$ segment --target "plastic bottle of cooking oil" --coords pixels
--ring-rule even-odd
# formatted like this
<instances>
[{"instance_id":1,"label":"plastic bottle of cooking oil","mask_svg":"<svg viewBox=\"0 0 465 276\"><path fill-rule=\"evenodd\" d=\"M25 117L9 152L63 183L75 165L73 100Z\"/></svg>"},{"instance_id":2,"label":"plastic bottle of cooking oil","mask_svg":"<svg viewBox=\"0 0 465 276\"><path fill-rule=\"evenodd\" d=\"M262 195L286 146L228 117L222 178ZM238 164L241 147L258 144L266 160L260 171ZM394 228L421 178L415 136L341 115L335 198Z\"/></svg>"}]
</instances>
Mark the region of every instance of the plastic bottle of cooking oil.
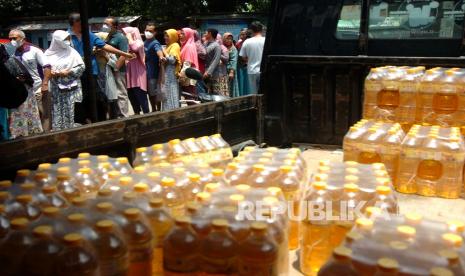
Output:
<instances>
[{"instance_id":1,"label":"plastic bottle of cooking oil","mask_svg":"<svg viewBox=\"0 0 465 276\"><path fill-rule=\"evenodd\" d=\"M394 276L398 275L400 268L399 263L394 259L385 257L383 258L378 259L377 264L377 270L375 274L377 276Z\"/></svg>"},{"instance_id":2,"label":"plastic bottle of cooking oil","mask_svg":"<svg viewBox=\"0 0 465 276\"><path fill-rule=\"evenodd\" d=\"M103 275L127 275L129 270L128 246L127 245L122 234L118 230L114 222L110 220L101 220L96 223L95 227L97 231L97 238L93 243L94 247L97 252L100 274Z\"/></svg>"},{"instance_id":3,"label":"plastic bottle of cooking oil","mask_svg":"<svg viewBox=\"0 0 465 276\"><path fill-rule=\"evenodd\" d=\"M398 206L396 198L392 190L389 186L378 186L376 189L376 196L371 199L367 204L369 206L375 206L379 208L383 211L393 214L398 214Z\"/></svg>"},{"instance_id":4,"label":"plastic bottle of cooking oil","mask_svg":"<svg viewBox=\"0 0 465 276\"><path fill-rule=\"evenodd\" d=\"M31 221L35 221L39 218L41 214L41 210L37 203L33 201L33 199L32 195L23 194L16 197L15 202L10 207L8 212L9 216L13 218L17 218L24 217Z\"/></svg>"},{"instance_id":5,"label":"plastic bottle of cooking oil","mask_svg":"<svg viewBox=\"0 0 465 276\"><path fill-rule=\"evenodd\" d=\"M126 239L128 243L129 255L129 271L128 275L133 276L143 275L152 276L153 247L152 242L152 232L147 220L139 208L129 208L124 211L124 216L126 217L127 221L123 228Z\"/></svg>"},{"instance_id":6,"label":"plastic bottle of cooking oil","mask_svg":"<svg viewBox=\"0 0 465 276\"><path fill-rule=\"evenodd\" d=\"M376 104L375 118L388 121L394 121L398 112L398 108L400 104L399 79L401 71L397 68L392 68L387 71L385 76L382 81L382 89L378 93L376 99Z\"/></svg>"},{"instance_id":7,"label":"plastic bottle of cooking oil","mask_svg":"<svg viewBox=\"0 0 465 276\"><path fill-rule=\"evenodd\" d=\"M281 222L270 210L265 210L262 215L265 218L268 225L269 233L274 239L275 243L279 246L278 253L278 261L279 259L278 268L278 275L289 275L289 255L288 242L288 238L286 230L286 225Z\"/></svg>"},{"instance_id":8,"label":"plastic bottle of cooking oil","mask_svg":"<svg viewBox=\"0 0 465 276\"><path fill-rule=\"evenodd\" d=\"M444 127L455 126L461 126L460 122L463 122L465 118L464 109L465 108L462 88L459 82L458 73L452 70L447 70L438 82L437 90L433 97L432 104L435 117L434 123Z\"/></svg>"},{"instance_id":9,"label":"plastic bottle of cooking oil","mask_svg":"<svg viewBox=\"0 0 465 276\"><path fill-rule=\"evenodd\" d=\"M2 274L7 275L15 275L20 272L21 266L20 267L24 255L29 248L33 244L33 239L28 229L27 230L29 221L25 218L16 218L11 221L11 228L12 230L2 242L0 245L0 265L2 269Z\"/></svg>"},{"instance_id":10,"label":"plastic bottle of cooking oil","mask_svg":"<svg viewBox=\"0 0 465 276\"><path fill-rule=\"evenodd\" d=\"M448 269L450 269L454 274L455 275L464 275L465 271L463 267L460 262L460 257L456 251L452 250L442 250L438 252L439 256L444 259L447 260L448 265Z\"/></svg>"},{"instance_id":11,"label":"plastic bottle of cooking oil","mask_svg":"<svg viewBox=\"0 0 465 276\"><path fill-rule=\"evenodd\" d=\"M442 152L443 175L437 186L437 191L436 196L453 199L454 198L459 198L462 189L463 183L462 169L465 162L465 147L461 136L458 129L456 129L456 133L452 133L447 137L446 141L442 140L441 142Z\"/></svg>"},{"instance_id":12,"label":"plastic bottle of cooking oil","mask_svg":"<svg viewBox=\"0 0 465 276\"><path fill-rule=\"evenodd\" d=\"M80 195L80 191L77 187L77 182L68 174L64 174L60 175L57 175L57 179L56 186L58 190L58 191L66 200L70 201L72 198L81 196Z\"/></svg>"},{"instance_id":13,"label":"plastic bottle of cooking oil","mask_svg":"<svg viewBox=\"0 0 465 276\"><path fill-rule=\"evenodd\" d=\"M330 222L324 218L326 208L325 203L331 199L330 195L327 189L327 183L323 182L314 182L312 185L313 191L306 197L305 201L308 205L307 217L303 220L301 232L302 232L301 238L300 265L302 272L307 275L316 275L321 267L331 255L332 246L330 236L332 227ZM339 235L336 231L333 235Z\"/></svg>"},{"instance_id":14,"label":"plastic bottle of cooking oil","mask_svg":"<svg viewBox=\"0 0 465 276\"><path fill-rule=\"evenodd\" d=\"M38 171L34 176L34 183L39 187L49 186L52 185L53 181L52 177L49 172L43 171Z\"/></svg>"},{"instance_id":15,"label":"plastic bottle of cooking oil","mask_svg":"<svg viewBox=\"0 0 465 276\"><path fill-rule=\"evenodd\" d=\"M76 177L77 181L77 187L79 188L81 196L87 197L89 198L93 198L96 196L97 192L100 187L100 183L99 183L95 174L93 174L92 170L89 168L81 168L78 173Z\"/></svg>"},{"instance_id":16,"label":"plastic bottle of cooking oil","mask_svg":"<svg viewBox=\"0 0 465 276\"><path fill-rule=\"evenodd\" d=\"M211 229L211 222L209 218L207 217L207 213L202 209L202 205L200 203L196 202L188 202L186 205L186 215L188 215L191 221L191 225L194 230L196 233L199 239L203 239L207 236Z\"/></svg>"},{"instance_id":17,"label":"plastic bottle of cooking oil","mask_svg":"<svg viewBox=\"0 0 465 276\"><path fill-rule=\"evenodd\" d=\"M382 162L381 156L379 153L379 143L381 139L384 135L382 127L382 122L369 128L365 135L361 139L361 143L360 147L362 147L359 155L357 161L362 164L369 164Z\"/></svg>"},{"instance_id":18,"label":"plastic bottle of cooking oil","mask_svg":"<svg viewBox=\"0 0 465 276\"><path fill-rule=\"evenodd\" d=\"M109 177L108 175L113 169L113 168L110 162L104 162L98 164L98 168L96 170L96 174L98 178L99 184L102 185L107 181Z\"/></svg>"},{"instance_id":19,"label":"plastic bottle of cooking oil","mask_svg":"<svg viewBox=\"0 0 465 276\"><path fill-rule=\"evenodd\" d=\"M416 125L414 125L404 140L401 147L401 154L399 160L399 165L398 178L396 182L394 182L396 186L396 190L402 193L407 193L409 194L416 193L417 189L415 181L416 172L414 168L418 167L419 158L419 154L418 150L422 140L418 137L417 137L420 126L416 127Z\"/></svg>"},{"instance_id":20,"label":"plastic bottle of cooking oil","mask_svg":"<svg viewBox=\"0 0 465 276\"><path fill-rule=\"evenodd\" d=\"M150 224L153 238L153 247L152 270L152 275L157 276L163 275L163 242L168 232L170 231L174 224L174 220L173 219L163 205L163 199L159 198L155 198L150 200L150 210L146 214Z\"/></svg>"},{"instance_id":21,"label":"plastic bottle of cooking oil","mask_svg":"<svg viewBox=\"0 0 465 276\"><path fill-rule=\"evenodd\" d=\"M378 94L382 89L383 70L379 68L372 68L365 81L364 90L364 100L363 117L369 119L377 117L375 113L377 105L377 100Z\"/></svg>"},{"instance_id":22,"label":"plastic bottle of cooking oil","mask_svg":"<svg viewBox=\"0 0 465 276\"><path fill-rule=\"evenodd\" d=\"M353 276L360 275L355 269L352 264L352 250L343 246L335 248L332 254L332 259L321 268L318 273L319 276L337 276L342 275Z\"/></svg>"},{"instance_id":23,"label":"plastic bottle of cooking oil","mask_svg":"<svg viewBox=\"0 0 465 276\"><path fill-rule=\"evenodd\" d=\"M55 207L47 207L42 209L42 215L39 219L35 221L30 223L30 228L33 229L36 227L45 225L46 226L51 226L55 237L60 239L66 231L65 227L65 223L62 216L63 214L59 208Z\"/></svg>"},{"instance_id":24,"label":"plastic bottle of cooking oil","mask_svg":"<svg viewBox=\"0 0 465 276\"><path fill-rule=\"evenodd\" d=\"M65 246L63 250L59 255L57 265L58 263L57 275L84 276L95 276L100 275L99 270L99 265L98 260L96 254L85 240L80 234L71 233L64 236L64 242Z\"/></svg>"},{"instance_id":25,"label":"plastic bottle of cooking oil","mask_svg":"<svg viewBox=\"0 0 465 276\"><path fill-rule=\"evenodd\" d=\"M115 163L114 164L114 168L115 170L120 172L122 176L129 175L132 171L132 169L130 164L127 158L125 157L121 157L117 158Z\"/></svg>"},{"instance_id":26,"label":"plastic bottle of cooking oil","mask_svg":"<svg viewBox=\"0 0 465 276\"><path fill-rule=\"evenodd\" d=\"M164 241L163 252L164 275L192 275L198 271L198 260L197 255L200 248L200 241L195 233L190 226L191 223L189 217L178 217L172 230L169 232Z\"/></svg>"},{"instance_id":27,"label":"plastic bottle of cooking oil","mask_svg":"<svg viewBox=\"0 0 465 276\"><path fill-rule=\"evenodd\" d=\"M136 148L136 156L133 164L135 167L137 166L149 164L152 158L151 154L150 153L146 147Z\"/></svg>"},{"instance_id":28,"label":"plastic bottle of cooking oil","mask_svg":"<svg viewBox=\"0 0 465 276\"><path fill-rule=\"evenodd\" d=\"M15 184L20 185L25 183L30 182L33 180L31 171L26 169L20 169L22 170L18 170L16 174L15 181L14 179Z\"/></svg>"},{"instance_id":29,"label":"plastic bottle of cooking oil","mask_svg":"<svg viewBox=\"0 0 465 276\"><path fill-rule=\"evenodd\" d=\"M203 189L201 181L201 177L200 175L195 173L192 173L188 175L188 181L183 189L183 191L184 197L186 201L193 201L195 198L197 193L201 192Z\"/></svg>"},{"instance_id":30,"label":"plastic bottle of cooking oil","mask_svg":"<svg viewBox=\"0 0 465 276\"><path fill-rule=\"evenodd\" d=\"M6 207L5 205L0 205L0 238L2 241L4 237L9 233L10 229L10 221L7 216Z\"/></svg>"},{"instance_id":31,"label":"plastic bottle of cooking oil","mask_svg":"<svg viewBox=\"0 0 465 276\"><path fill-rule=\"evenodd\" d=\"M251 233L247 239L240 245L238 261L238 267L239 275L277 275L278 271L278 247L271 237L267 234L268 228L268 224L261 222L255 222L251 224Z\"/></svg>"},{"instance_id":32,"label":"plastic bottle of cooking oil","mask_svg":"<svg viewBox=\"0 0 465 276\"><path fill-rule=\"evenodd\" d=\"M12 196L10 192L6 191L1 191L0 194L0 204L4 205L8 205L11 201L12 200Z\"/></svg>"},{"instance_id":33,"label":"plastic bottle of cooking oil","mask_svg":"<svg viewBox=\"0 0 465 276\"><path fill-rule=\"evenodd\" d=\"M9 191L12 187L12 182L9 180L2 180L4 181L0 181L0 191Z\"/></svg>"},{"instance_id":34,"label":"plastic bottle of cooking oil","mask_svg":"<svg viewBox=\"0 0 465 276\"><path fill-rule=\"evenodd\" d=\"M179 139L170 140L168 144L171 150L171 154L170 158L173 163L181 163L185 161L189 161L188 157L189 153L185 147L184 147Z\"/></svg>"},{"instance_id":35,"label":"plastic bottle of cooking oil","mask_svg":"<svg viewBox=\"0 0 465 276\"><path fill-rule=\"evenodd\" d=\"M31 247L27 251L24 256L22 264L22 275L55 275L57 263L56 262L57 258L63 247L61 243L54 239L53 227L46 225L48 226L40 226L33 229L33 234L35 241Z\"/></svg>"},{"instance_id":36,"label":"plastic bottle of cooking oil","mask_svg":"<svg viewBox=\"0 0 465 276\"><path fill-rule=\"evenodd\" d=\"M435 70L431 69L426 71L420 82L418 90L417 103L417 107L416 118L417 122L423 122L431 124L435 124L436 119L436 115L433 106L433 99L438 91L439 81L443 75L443 70ZM440 101L438 101L439 112L441 108ZM441 99L443 96L438 94L439 97L436 99ZM455 97L449 98L450 99Z\"/></svg>"},{"instance_id":37,"label":"plastic bottle of cooking oil","mask_svg":"<svg viewBox=\"0 0 465 276\"><path fill-rule=\"evenodd\" d=\"M185 210L184 209L185 199L182 193L176 185L175 179L166 177L161 180L162 189L159 194L153 193L153 196L163 198L166 207L170 212L173 217L183 216Z\"/></svg>"},{"instance_id":38,"label":"plastic bottle of cooking oil","mask_svg":"<svg viewBox=\"0 0 465 276\"><path fill-rule=\"evenodd\" d=\"M61 208L67 208L69 204L68 204L67 200L58 193L57 188L56 186L46 186L42 188L42 192L38 195L38 203L41 208L47 207L51 206Z\"/></svg>"},{"instance_id":39,"label":"plastic bottle of cooking oil","mask_svg":"<svg viewBox=\"0 0 465 276\"><path fill-rule=\"evenodd\" d=\"M66 215L76 213L81 213L86 214L88 213L90 208L91 208L90 200L89 200L85 197L76 197L71 200L71 204L69 208L65 211Z\"/></svg>"},{"instance_id":40,"label":"plastic bottle of cooking oil","mask_svg":"<svg viewBox=\"0 0 465 276\"><path fill-rule=\"evenodd\" d=\"M94 226L91 222L87 215L83 213L72 213L67 216L66 221L67 219L67 223L65 226L65 230L69 233L74 232L79 234L83 236L87 241L92 242L96 240L97 238L97 233L93 226Z\"/></svg>"},{"instance_id":41,"label":"plastic bottle of cooking oil","mask_svg":"<svg viewBox=\"0 0 465 276\"><path fill-rule=\"evenodd\" d=\"M416 172L416 178L415 184L417 189L417 193L421 195L428 196L433 196L437 194L437 187L440 180L443 176L444 170L444 163L443 165L440 151L442 151L441 142L438 136L438 133L433 131L433 128L426 138L422 147L421 161L419 163Z\"/></svg>"},{"instance_id":42,"label":"plastic bottle of cooking oil","mask_svg":"<svg viewBox=\"0 0 465 276\"><path fill-rule=\"evenodd\" d=\"M416 100L419 83L424 71L424 67L408 68L405 74L400 78L399 83L400 100L399 101L399 111L397 114L395 121L400 123L404 131L408 131L413 123L415 123L416 119Z\"/></svg>"},{"instance_id":43,"label":"plastic bottle of cooking oil","mask_svg":"<svg viewBox=\"0 0 465 276\"><path fill-rule=\"evenodd\" d=\"M397 174L401 144L403 139L404 139L405 135L401 128L400 124L395 124L390 128L388 129L386 134L379 143L380 145L381 159L387 170L392 179L397 179Z\"/></svg>"},{"instance_id":44,"label":"plastic bottle of cooking oil","mask_svg":"<svg viewBox=\"0 0 465 276\"><path fill-rule=\"evenodd\" d=\"M202 270L208 275L228 275L237 273L236 259L238 252L238 245L233 237L228 230L228 221L223 219L216 219L212 221L212 229L206 238L202 241L201 250L201 256Z\"/></svg>"},{"instance_id":45,"label":"plastic bottle of cooking oil","mask_svg":"<svg viewBox=\"0 0 465 276\"><path fill-rule=\"evenodd\" d=\"M196 138L190 138L183 141L182 142L183 146L187 149L192 156L194 158L198 160L203 160L205 157L205 150L199 145L195 139Z\"/></svg>"},{"instance_id":46,"label":"plastic bottle of cooking oil","mask_svg":"<svg viewBox=\"0 0 465 276\"><path fill-rule=\"evenodd\" d=\"M156 144L151 147L152 151L152 157L150 161L150 164L153 165L166 160L168 159L168 151L163 144Z\"/></svg>"}]
</instances>

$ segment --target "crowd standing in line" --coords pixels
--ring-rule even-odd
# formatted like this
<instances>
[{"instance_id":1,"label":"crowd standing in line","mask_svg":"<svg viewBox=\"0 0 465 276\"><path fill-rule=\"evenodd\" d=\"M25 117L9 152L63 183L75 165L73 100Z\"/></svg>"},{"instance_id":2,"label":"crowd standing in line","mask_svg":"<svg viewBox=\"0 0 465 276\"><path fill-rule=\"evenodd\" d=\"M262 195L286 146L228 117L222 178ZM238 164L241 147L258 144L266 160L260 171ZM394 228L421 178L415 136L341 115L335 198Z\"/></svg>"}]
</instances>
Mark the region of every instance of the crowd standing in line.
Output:
<instances>
[{"instance_id":1,"label":"crowd standing in line","mask_svg":"<svg viewBox=\"0 0 465 276\"><path fill-rule=\"evenodd\" d=\"M3 45L1 49L2 63L10 72L23 70L25 75L31 79L30 83L24 81L21 74L16 74L28 91L26 100L16 108L0 108L0 122L1 140L13 139L49 131L63 130L91 122L92 107L87 82L82 79L86 69L92 74L92 84L97 92L97 117L98 121L129 117L129 102L135 114L172 110L180 107L181 97L187 100L198 100L200 94L207 93L230 97L237 97L257 93L260 79L260 68L264 45L263 26L258 22L253 22L249 29L243 29L236 43L232 33L221 34L215 29L208 29L203 36L196 30L187 27L180 30L171 29L165 30L163 45L156 39L157 31L155 23L148 23L143 31L145 41L138 28L132 27L119 28L119 23L116 17L109 17L105 19L101 32L95 34L89 31L92 68L85 68L83 60L84 52L80 16L77 12L69 15L69 29L54 31L50 46L45 52L25 41L25 33L17 28L10 31L9 38L15 50L14 56L8 56ZM185 73L188 68L196 69L203 76L202 80L194 80L187 77ZM195 101L186 101L190 104Z\"/></svg>"}]
</instances>

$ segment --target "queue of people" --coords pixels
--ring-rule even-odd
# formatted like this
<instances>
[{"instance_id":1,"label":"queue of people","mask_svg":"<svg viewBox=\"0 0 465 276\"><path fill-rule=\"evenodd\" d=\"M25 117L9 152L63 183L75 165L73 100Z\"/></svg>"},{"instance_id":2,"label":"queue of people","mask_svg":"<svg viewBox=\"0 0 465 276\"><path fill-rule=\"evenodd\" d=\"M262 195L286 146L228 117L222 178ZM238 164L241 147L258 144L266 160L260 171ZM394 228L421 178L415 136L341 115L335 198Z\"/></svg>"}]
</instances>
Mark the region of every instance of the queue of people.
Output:
<instances>
[{"instance_id":1,"label":"queue of people","mask_svg":"<svg viewBox=\"0 0 465 276\"><path fill-rule=\"evenodd\" d=\"M263 27L259 22L252 23L249 29L242 30L236 42L232 33L219 34L216 29L208 29L203 36L196 30L189 28L179 30L169 29L164 32L164 40L162 44L156 39L157 31L155 23L148 23L142 35L138 28L132 27L119 28L118 20L113 17L107 17L99 34L89 31L92 68L86 68L83 60L84 52L80 15L73 12L69 17L69 27L68 31L58 30L53 33L50 46L45 52L25 41L25 33L17 29L10 31L9 38L15 50L14 56L7 57L4 47L0 48L3 60L16 59L32 80L30 84L23 82L28 92L26 100L19 107L10 109L5 112L0 107L0 123L1 137L12 139L50 131L64 130L91 122L92 106L89 91L88 82L83 80L84 71L88 70L92 77L92 85L96 91L98 121L129 117L129 103L135 114L172 110L180 107L181 97L196 99L201 92L231 97L235 97L257 93L260 73L260 67L264 44ZM198 81L188 78L185 72L189 68L197 69L203 76L203 81Z\"/></svg>"}]
</instances>

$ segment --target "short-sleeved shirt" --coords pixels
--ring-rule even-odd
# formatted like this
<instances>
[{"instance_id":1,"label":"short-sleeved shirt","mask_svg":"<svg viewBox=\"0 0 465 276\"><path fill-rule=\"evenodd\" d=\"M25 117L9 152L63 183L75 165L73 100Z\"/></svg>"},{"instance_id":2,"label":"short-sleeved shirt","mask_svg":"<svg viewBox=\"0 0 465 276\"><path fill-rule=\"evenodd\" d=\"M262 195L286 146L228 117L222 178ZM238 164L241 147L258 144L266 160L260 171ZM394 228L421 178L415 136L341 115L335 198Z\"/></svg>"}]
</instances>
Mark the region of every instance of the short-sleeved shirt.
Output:
<instances>
[{"instance_id":1,"label":"short-sleeved shirt","mask_svg":"<svg viewBox=\"0 0 465 276\"><path fill-rule=\"evenodd\" d=\"M147 78L150 79L158 79L159 71L159 58L157 54L158 51L162 51L162 48L160 43L155 39L151 40L146 40L144 43L144 47L146 56L145 57L147 72Z\"/></svg>"},{"instance_id":2,"label":"short-sleeved shirt","mask_svg":"<svg viewBox=\"0 0 465 276\"><path fill-rule=\"evenodd\" d=\"M35 91L40 88L41 84L42 84L42 80L41 76L39 72L41 67L42 68L50 67L50 65L41 49L31 45L24 45L21 49L17 49L15 53L15 57L22 62L22 63L26 68L34 81L33 87Z\"/></svg>"},{"instance_id":3,"label":"short-sleeved shirt","mask_svg":"<svg viewBox=\"0 0 465 276\"><path fill-rule=\"evenodd\" d=\"M124 52L128 52L129 47L127 38L126 38L122 32L118 31L115 32L110 34L106 41L110 45L115 48ZM125 68L124 64L119 70L120 72L124 72L126 68Z\"/></svg>"},{"instance_id":4,"label":"short-sleeved shirt","mask_svg":"<svg viewBox=\"0 0 465 276\"><path fill-rule=\"evenodd\" d=\"M84 52L82 36L80 40L76 35L75 35L73 31L69 29L68 31L70 34L72 41L72 46L81 56L84 60ZM93 48L95 47L100 49L104 47L106 44L104 41L99 38L93 33L89 30L90 44L90 51L93 52ZM98 75L99 71L98 64L95 55L92 53L91 57L92 61L92 71L93 75Z\"/></svg>"},{"instance_id":5,"label":"short-sleeved shirt","mask_svg":"<svg viewBox=\"0 0 465 276\"><path fill-rule=\"evenodd\" d=\"M262 58L264 45L265 41L265 37L254 37L244 41L239 55L242 57L247 57L248 61L247 68L248 74L260 74L260 69Z\"/></svg>"}]
</instances>

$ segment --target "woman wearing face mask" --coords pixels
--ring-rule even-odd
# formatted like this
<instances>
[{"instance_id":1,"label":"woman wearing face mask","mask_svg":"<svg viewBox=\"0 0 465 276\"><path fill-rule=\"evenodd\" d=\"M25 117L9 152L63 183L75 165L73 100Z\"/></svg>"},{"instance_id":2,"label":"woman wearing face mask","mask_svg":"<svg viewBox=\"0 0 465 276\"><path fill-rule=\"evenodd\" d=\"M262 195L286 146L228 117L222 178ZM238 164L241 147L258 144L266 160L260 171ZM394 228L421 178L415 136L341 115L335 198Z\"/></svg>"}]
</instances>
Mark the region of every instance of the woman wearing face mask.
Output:
<instances>
[{"instance_id":1,"label":"woman wearing face mask","mask_svg":"<svg viewBox=\"0 0 465 276\"><path fill-rule=\"evenodd\" d=\"M122 28L128 40L130 52L135 53L137 57L127 62L127 67L126 76L129 99L136 115L140 114L141 109L145 115L149 112L149 107L147 95L147 77L145 63L145 56L144 43L138 29L133 27Z\"/></svg>"},{"instance_id":2,"label":"woman wearing face mask","mask_svg":"<svg viewBox=\"0 0 465 276\"><path fill-rule=\"evenodd\" d=\"M53 33L51 45L45 53L52 67L52 78L50 82L50 88L52 95L52 131L61 130L70 128L74 126L74 111L75 103L82 102L82 91L80 78L86 68L81 57L77 51L70 47L70 37L67 31L58 30Z\"/></svg>"},{"instance_id":3,"label":"woman wearing face mask","mask_svg":"<svg viewBox=\"0 0 465 276\"><path fill-rule=\"evenodd\" d=\"M227 64L227 69L228 73L229 83L230 96L232 97L236 97L240 96L239 92L239 88L237 76L237 70L238 52L234 45L233 37L233 33L225 33L223 36L223 42L225 46L229 51L229 60Z\"/></svg>"},{"instance_id":4,"label":"woman wearing face mask","mask_svg":"<svg viewBox=\"0 0 465 276\"><path fill-rule=\"evenodd\" d=\"M194 68L199 70L199 65L197 49L194 39L194 30L187 28L183 28L180 35L181 49L181 63L183 64L180 76L180 85L183 92L187 92L194 97L191 99L196 99L197 94L195 89L196 81L191 79L187 78L184 73L187 68Z\"/></svg>"},{"instance_id":5,"label":"woman wearing face mask","mask_svg":"<svg viewBox=\"0 0 465 276\"><path fill-rule=\"evenodd\" d=\"M165 96L163 103L162 110L166 111L175 109L179 107L179 86L177 78L181 68L180 47L178 43L178 36L177 31L173 29L168 29L170 30L165 31L164 36L165 42L167 46L163 51L165 56L161 60L162 75L161 86L162 92Z\"/></svg>"}]
</instances>

